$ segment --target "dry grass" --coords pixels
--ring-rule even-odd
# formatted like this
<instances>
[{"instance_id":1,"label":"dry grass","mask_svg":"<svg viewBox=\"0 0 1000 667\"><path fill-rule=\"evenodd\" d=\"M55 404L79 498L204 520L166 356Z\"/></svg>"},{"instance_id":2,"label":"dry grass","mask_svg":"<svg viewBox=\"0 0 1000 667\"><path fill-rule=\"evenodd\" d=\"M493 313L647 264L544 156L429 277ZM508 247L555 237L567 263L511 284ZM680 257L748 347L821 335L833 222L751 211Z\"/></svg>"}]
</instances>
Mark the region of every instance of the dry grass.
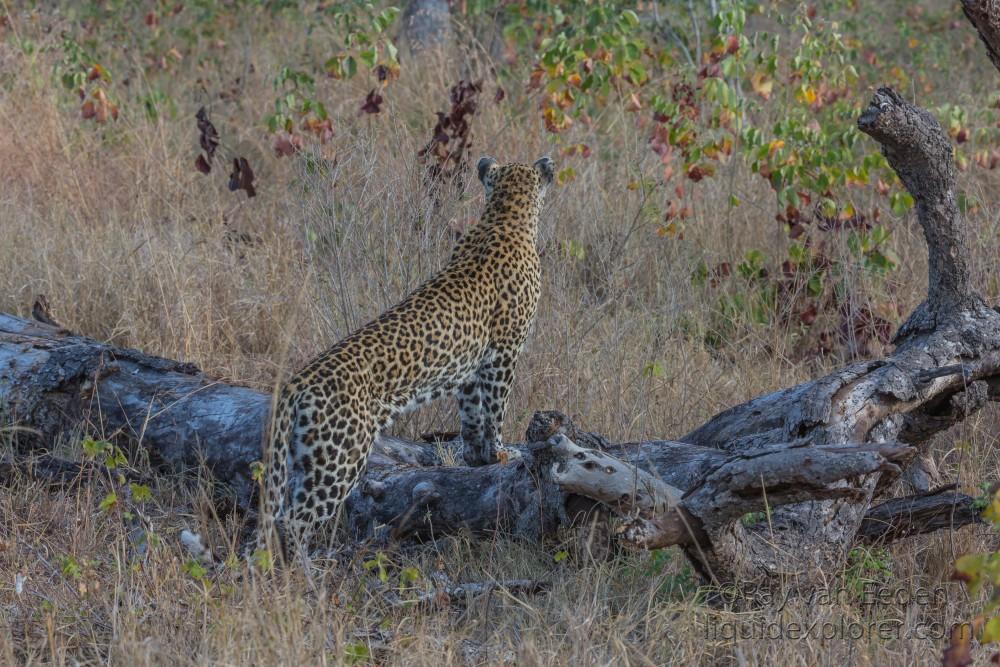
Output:
<instances>
[{"instance_id":1,"label":"dry grass","mask_svg":"<svg viewBox=\"0 0 1000 667\"><path fill-rule=\"evenodd\" d=\"M56 13L12 11L0 56L0 310L26 315L35 294L45 293L65 326L96 338L195 363L214 376L268 390L281 368L295 367L405 294L444 262L456 233L478 216L480 193L472 176L429 197L415 158L458 75L488 72L488 58L479 52L410 72L391 87L383 114L358 115L365 83L321 82L321 93L336 123L334 140L310 153L326 167L310 173L306 157L275 159L260 128L260 113L272 103L271 75L303 37L290 26L234 20L228 46L202 45L219 65L200 69L193 53L154 82L144 76L139 53L122 54L118 79L130 77L130 100L159 87L178 107L152 121L134 104L113 126L81 121L70 96L51 82L61 31L70 25ZM384 664L445 665L508 661L518 664L911 664L938 659L942 631L972 610L961 586L947 582L955 556L970 550L996 548L989 530L968 530L899 542L884 557L889 572L876 575L883 590L941 589L934 603L866 605L853 598L827 603L798 599L741 614L712 609L697 595L680 553L628 554L606 563L553 559L562 546L450 538L418 550L388 553L390 585L405 567L417 567L422 583L439 568L457 582L530 577L552 581L550 593L522 599L503 593L442 609L392 608L359 561L317 570L310 582L294 571L258 581L227 570L194 577L175 536L181 527L215 521L198 491L160 481L143 513L160 542L140 551L120 513L97 510L108 486L97 478L73 490L49 490L24 480L0 490L0 662L11 664L342 664L363 650ZM654 158L632 116L623 113L599 134L577 126L566 140L589 143L595 157L574 161L578 178L552 192L541 223L545 294L519 370L506 436L516 441L534 409L559 408L614 440L677 436L734 403L814 376L845 361L846 350L820 359L803 354L809 333L796 326L735 323L718 346L706 345L704 334L718 326L717 291L691 286L690 275L697 263L731 260L753 246L780 258L787 240L773 217L773 194L736 161L698 189L693 220L682 240L654 235L660 216L650 198L624 185L656 171ZM474 128L476 150L504 161L533 159L552 150L530 99L494 105L489 82ZM998 474L996 414L989 410L937 439L938 462L968 490ZM208 103L225 145L253 145L259 197L227 192L223 174L199 175L192 167L197 148L193 112ZM997 214L987 196L998 186L995 173L963 172L963 187L987 202L968 216L974 271L989 298L997 298ZM890 222L902 266L890 279L904 313L921 300L926 273L919 229L908 217ZM402 434L455 427L455 407L442 403L400 424ZM859 301L889 288L865 275L844 249L841 256ZM785 638L726 637L734 622L785 628ZM862 584L873 572L858 568L827 574L833 590ZM972 85L951 81L933 103L973 98ZM229 88L238 75L240 95L227 101L197 91ZM788 639L791 623L816 624L806 639ZM583 261L562 252L568 238L587 248ZM858 208L871 208L876 195L857 189ZM37 48L27 56L16 43L30 37ZM864 638L851 639L851 622L865 625ZM250 244L232 241L232 229L256 239ZM734 210L724 205L733 192L745 203ZM651 362L662 366L663 374L643 373ZM823 638L825 627L841 628L836 638Z\"/></svg>"}]
</instances>

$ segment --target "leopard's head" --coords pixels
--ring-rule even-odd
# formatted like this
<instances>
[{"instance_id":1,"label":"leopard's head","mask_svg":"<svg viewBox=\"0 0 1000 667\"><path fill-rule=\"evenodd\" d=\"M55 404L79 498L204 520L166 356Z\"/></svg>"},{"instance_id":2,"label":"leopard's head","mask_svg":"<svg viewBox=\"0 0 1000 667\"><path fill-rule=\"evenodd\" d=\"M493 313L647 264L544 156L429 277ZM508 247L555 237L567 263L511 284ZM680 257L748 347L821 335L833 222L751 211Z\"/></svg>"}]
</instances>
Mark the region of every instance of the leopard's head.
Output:
<instances>
[{"instance_id":1,"label":"leopard's head","mask_svg":"<svg viewBox=\"0 0 1000 667\"><path fill-rule=\"evenodd\" d=\"M485 156L478 161L477 167L479 178L484 187L487 204L496 197L501 197L514 203L533 204L540 206L547 189L554 177L554 162L547 156L539 159L532 165L517 163L499 165L493 157Z\"/></svg>"}]
</instances>

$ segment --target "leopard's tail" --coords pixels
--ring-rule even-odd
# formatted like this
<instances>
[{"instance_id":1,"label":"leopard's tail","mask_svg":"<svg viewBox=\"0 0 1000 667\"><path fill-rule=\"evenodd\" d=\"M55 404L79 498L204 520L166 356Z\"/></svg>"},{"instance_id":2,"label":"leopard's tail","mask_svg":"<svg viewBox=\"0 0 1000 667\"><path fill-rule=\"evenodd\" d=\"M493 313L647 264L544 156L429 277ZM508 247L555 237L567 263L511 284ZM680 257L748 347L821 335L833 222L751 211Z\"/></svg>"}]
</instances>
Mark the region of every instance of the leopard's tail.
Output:
<instances>
[{"instance_id":1,"label":"leopard's tail","mask_svg":"<svg viewBox=\"0 0 1000 667\"><path fill-rule=\"evenodd\" d=\"M263 449L263 470L258 517L255 537L246 545L243 557L255 560L255 554L266 550L272 554L274 550L268 550L268 545L280 551L282 547L280 531L275 531L288 508L289 478L288 473L291 463L291 446L295 417L295 405L284 390L276 404ZM199 533L186 529L181 531L180 540L187 551L197 560L207 565L219 562Z\"/></svg>"},{"instance_id":2,"label":"leopard's tail","mask_svg":"<svg viewBox=\"0 0 1000 667\"><path fill-rule=\"evenodd\" d=\"M283 390L279 396L264 448L264 471L262 480L263 484L255 543L255 549L259 551L271 547L270 551L282 549L282 538L280 534L280 524L289 507L289 474L292 458L292 442L296 410L295 403L288 394L287 390Z\"/></svg>"}]
</instances>

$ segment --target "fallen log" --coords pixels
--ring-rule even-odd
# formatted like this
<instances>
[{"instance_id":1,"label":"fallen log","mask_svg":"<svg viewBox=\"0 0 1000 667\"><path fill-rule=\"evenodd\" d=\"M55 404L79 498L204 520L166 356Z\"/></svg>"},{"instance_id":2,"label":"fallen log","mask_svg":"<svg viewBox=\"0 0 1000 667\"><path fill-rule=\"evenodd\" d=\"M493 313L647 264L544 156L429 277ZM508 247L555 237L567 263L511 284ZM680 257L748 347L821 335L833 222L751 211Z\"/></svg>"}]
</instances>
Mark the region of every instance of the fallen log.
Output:
<instances>
[{"instance_id":1,"label":"fallen log","mask_svg":"<svg viewBox=\"0 0 1000 667\"><path fill-rule=\"evenodd\" d=\"M706 576L724 580L741 572L738 566L721 564L727 552L719 535L737 534L751 546L744 555L749 563L760 563L764 552L754 544L755 528L740 519L751 513L768 510L767 533L758 538L775 540L774 531L797 531L789 540L812 534L791 523L797 507L834 502L857 508L865 527L844 535L845 546L872 539L878 525L909 526L882 531L884 539L924 531L910 504L882 505L867 513L871 487L847 484L888 470L894 474L915 454L912 447L895 444L819 444L802 435L787 442L765 442L799 432L803 407L817 404L815 397L849 396L838 389L886 366L882 363L856 365L816 381L761 398L725 412L686 438L709 443L662 441L615 444L581 429L559 412L538 412L530 424L521 457L506 465L443 468L433 446L386 436L380 438L366 477L345 504L344 524L354 540L380 536L398 540L425 540L461 531L476 535L501 531L537 540L575 523L579 508L603 504L628 517L621 538L636 548L681 545ZM188 365L105 344L47 325L0 314L0 399L14 422L28 427L14 437L22 457L44 451L64 433L88 432L133 443L153 463L178 473L204 465L216 481L232 491L240 507L253 514L255 489L249 470L260 457L261 435L270 400L265 393L208 379ZM72 479L82 468L78 463L35 457L35 466L20 466L20 474L35 474L50 482ZM744 437L755 411L765 404L777 406L762 433ZM931 523L937 528L975 522L975 513L957 512L953 524L943 524L938 513ZM933 379L942 390L950 386L951 373ZM0 472L14 474L14 461L6 460ZM714 447L725 432L733 439ZM751 413L745 421L735 418L744 411ZM584 449L567 436L591 446ZM741 420L744 432L732 429ZM827 415L840 412L829 405Z\"/></svg>"}]
</instances>

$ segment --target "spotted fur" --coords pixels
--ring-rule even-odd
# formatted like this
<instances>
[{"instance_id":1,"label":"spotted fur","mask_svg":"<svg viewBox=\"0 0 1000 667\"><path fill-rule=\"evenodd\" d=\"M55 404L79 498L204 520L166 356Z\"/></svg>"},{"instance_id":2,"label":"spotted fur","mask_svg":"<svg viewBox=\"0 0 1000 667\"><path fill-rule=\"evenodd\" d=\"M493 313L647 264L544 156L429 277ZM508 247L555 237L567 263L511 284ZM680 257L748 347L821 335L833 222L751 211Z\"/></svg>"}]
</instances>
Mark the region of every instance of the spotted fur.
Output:
<instances>
[{"instance_id":1,"label":"spotted fur","mask_svg":"<svg viewBox=\"0 0 1000 667\"><path fill-rule=\"evenodd\" d=\"M540 287L540 269L536 243L538 216L544 194L553 177L553 161L544 157L533 164L500 165L486 156L478 162L479 177L485 189L486 205L481 219L458 242L447 265L396 306L320 355L285 383L279 395L269 448L264 517L257 543L261 546L275 525L284 545L306 543L315 526L332 518L364 472L373 441L397 416L426 402L451 394L457 397L462 425L463 457L468 465L491 464L502 447L500 435L517 359L535 313Z\"/></svg>"}]
</instances>

